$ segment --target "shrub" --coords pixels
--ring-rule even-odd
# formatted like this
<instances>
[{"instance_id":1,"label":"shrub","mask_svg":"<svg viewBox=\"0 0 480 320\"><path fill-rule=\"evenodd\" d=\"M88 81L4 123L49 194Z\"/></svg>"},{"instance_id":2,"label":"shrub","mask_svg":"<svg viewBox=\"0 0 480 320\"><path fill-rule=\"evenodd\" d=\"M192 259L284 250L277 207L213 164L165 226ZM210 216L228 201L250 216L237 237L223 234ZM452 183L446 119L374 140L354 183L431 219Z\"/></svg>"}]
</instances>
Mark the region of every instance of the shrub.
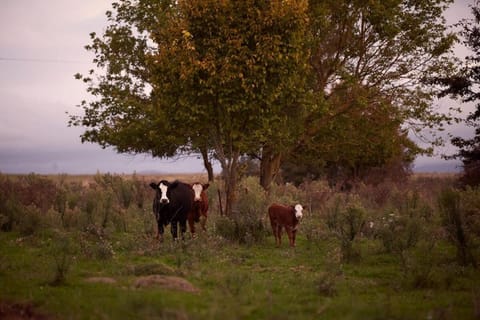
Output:
<instances>
[{"instance_id":1,"label":"shrub","mask_svg":"<svg viewBox=\"0 0 480 320\"><path fill-rule=\"evenodd\" d=\"M237 243L251 245L263 241L266 235L266 230L263 221L254 216L247 215L243 215L235 211L231 216L223 216L218 219L216 225L216 233L226 239Z\"/></svg>"},{"instance_id":2,"label":"shrub","mask_svg":"<svg viewBox=\"0 0 480 320\"><path fill-rule=\"evenodd\" d=\"M83 191L83 187L78 183L71 183L68 187L67 195L66 195L68 207L71 211L78 207L81 201Z\"/></svg>"},{"instance_id":3,"label":"shrub","mask_svg":"<svg viewBox=\"0 0 480 320\"><path fill-rule=\"evenodd\" d=\"M41 228L43 219L41 214L40 209L33 205L23 207L22 213L17 217L16 225L15 227L21 234L25 236L32 235L40 228Z\"/></svg>"},{"instance_id":4,"label":"shrub","mask_svg":"<svg viewBox=\"0 0 480 320\"><path fill-rule=\"evenodd\" d=\"M415 289L430 288L435 286L437 282L434 276L434 268L437 262L433 254L435 247L435 241L424 240L424 241L419 242L418 246L409 250L404 250L399 253L401 263L403 286L410 287Z\"/></svg>"},{"instance_id":5,"label":"shrub","mask_svg":"<svg viewBox=\"0 0 480 320\"><path fill-rule=\"evenodd\" d=\"M80 234L80 238L78 242L82 253L85 257L90 258L101 260L107 260L113 258L115 252L110 240L103 234L104 230L95 227L94 225L87 227L85 231Z\"/></svg>"},{"instance_id":6,"label":"shrub","mask_svg":"<svg viewBox=\"0 0 480 320\"><path fill-rule=\"evenodd\" d=\"M138 209L143 209L145 204L145 200L147 199L148 192L147 194L147 185L144 180L139 180L135 172L132 178L132 187L133 197L136 205Z\"/></svg>"},{"instance_id":7,"label":"shrub","mask_svg":"<svg viewBox=\"0 0 480 320\"><path fill-rule=\"evenodd\" d=\"M294 185L290 183L287 183L282 185L276 185L272 186L270 194L270 202L276 202L287 205L292 205L297 203L301 203L307 206L309 203L305 201L304 193L298 188Z\"/></svg>"},{"instance_id":8,"label":"shrub","mask_svg":"<svg viewBox=\"0 0 480 320\"><path fill-rule=\"evenodd\" d=\"M392 207L384 209L384 214L377 223L377 234L387 252L399 254L408 249L415 247L419 240L423 238L427 238L428 231L426 226L431 222L433 210L419 198L419 194L415 192L411 193L407 192L402 194L396 194L393 203Z\"/></svg>"},{"instance_id":9,"label":"shrub","mask_svg":"<svg viewBox=\"0 0 480 320\"><path fill-rule=\"evenodd\" d=\"M378 236L381 240L383 245L387 252L392 253L400 253L416 245L420 236L421 221L411 216L401 214L398 210L394 210L390 211L387 211L381 222L377 232Z\"/></svg>"},{"instance_id":10,"label":"shrub","mask_svg":"<svg viewBox=\"0 0 480 320\"><path fill-rule=\"evenodd\" d=\"M442 224L446 231L449 239L455 246L457 250L457 260L460 265L464 266L471 265L477 268L477 263L476 252L478 249L480 214L480 199L479 201L480 191L470 189L464 192L451 189L446 189L441 192L438 200L440 211L442 218Z\"/></svg>"},{"instance_id":11,"label":"shrub","mask_svg":"<svg viewBox=\"0 0 480 320\"><path fill-rule=\"evenodd\" d=\"M52 280L50 284L56 286L64 284L66 282L68 273L74 260L76 252L75 246L70 236L64 235L58 235L53 241L53 246L52 244L50 255L53 259L54 275Z\"/></svg>"},{"instance_id":12,"label":"shrub","mask_svg":"<svg viewBox=\"0 0 480 320\"><path fill-rule=\"evenodd\" d=\"M227 217L222 217L218 219L216 227L216 232L221 236L229 240L244 244L251 244L260 242L266 237L266 229L264 225L264 221L266 216L267 204L265 192L254 177L247 177L241 182L239 190L241 190L239 194L238 200L231 216Z\"/></svg>"},{"instance_id":13,"label":"shrub","mask_svg":"<svg viewBox=\"0 0 480 320\"><path fill-rule=\"evenodd\" d=\"M19 220L23 210L23 206L18 202L17 202L15 198L8 198L3 201L3 199L0 199L0 231L12 231Z\"/></svg>"},{"instance_id":14,"label":"shrub","mask_svg":"<svg viewBox=\"0 0 480 320\"><path fill-rule=\"evenodd\" d=\"M365 222L366 210L358 203L358 199L349 197L348 195L338 195L334 200L333 206L327 207L326 223L329 230L340 242L342 256L342 260L346 262L351 262L360 258L360 252L354 245L355 240L360 232Z\"/></svg>"},{"instance_id":15,"label":"shrub","mask_svg":"<svg viewBox=\"0 0 480 320\"><path fill-rule=\"evenodd\" d=\"M330 198L333 194L326 181L310 181L302 184L301 188L303 191L304 197L301 197L301 195L298 195L300 199L293 199L298 201L301 199L302 205L310 212L320 212L324 210L326 204Z\"/></svg>"},{"instance_id":16,"label":"shrub","mask_svg":"<svg viewBox=\"0 0 480 320\"><path fill-rule=\"evenodd\" d=\"M52 180L32 173L26 176L22 176L15 184L15 190L22 204L26 206L33 205L40 209L41 213L47 212L53 205L55 201L57 191L56 186Z\"/></svg>"}]
</instances>

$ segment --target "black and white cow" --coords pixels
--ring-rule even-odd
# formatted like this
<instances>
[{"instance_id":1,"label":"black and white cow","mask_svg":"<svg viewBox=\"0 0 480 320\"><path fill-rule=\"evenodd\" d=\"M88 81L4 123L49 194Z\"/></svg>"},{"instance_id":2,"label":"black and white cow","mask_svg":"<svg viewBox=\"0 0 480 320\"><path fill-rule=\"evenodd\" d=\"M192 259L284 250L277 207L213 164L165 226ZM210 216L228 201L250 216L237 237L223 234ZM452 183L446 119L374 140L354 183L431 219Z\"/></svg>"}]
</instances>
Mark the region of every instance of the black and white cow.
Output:
<instances>
[{"instance_id":1,"label":"black and white cow","mask_svg":"<svg viewBox=\"0 0 480 320\"><path fill-rule=\"evenodd\" d=\"M194 198L194 194L190 185L179 181L176 181L171 183L165 180L163 180L158 183L150 183L150 185L156 192L153 202L153 210L157 223L157 238L163 242L164 226L171 225L171 233L174 240L178 239L177 226L179 223L182 238L183 240L186 229L187 216L192 209Z\"/></svg>"}]
</instances>

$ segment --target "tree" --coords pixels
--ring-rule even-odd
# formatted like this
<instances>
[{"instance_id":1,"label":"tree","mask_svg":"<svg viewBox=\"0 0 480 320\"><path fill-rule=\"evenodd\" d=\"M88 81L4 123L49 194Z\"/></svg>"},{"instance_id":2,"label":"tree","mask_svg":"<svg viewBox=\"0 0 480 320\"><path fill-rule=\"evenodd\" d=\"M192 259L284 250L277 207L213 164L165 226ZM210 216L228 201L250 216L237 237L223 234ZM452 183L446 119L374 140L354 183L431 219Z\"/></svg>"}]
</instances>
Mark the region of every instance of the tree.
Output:
<instances>
[{"instance_id":1,"label":"tree","mask_svg":"<svg viewBox=\"0 0 480 320\"><path fill-rule=\"evenodd\" d=\"M311 64L314 71L313 89L324 106L308 116L305 125L304 135L298 146L308 145L313 139L316 145L311 151L317 151L316 157L326 162L323 150L330 150L330 154L344 155L341 159L353 162L363 161L359 157L374 159L382 156L378 148L366 148L372 133L389 137L410 146L411 142L407 141L404 131L420 135L427 129L441 129L444 122L450 119L449 115L438 113L433 102L436 95L427 80L430 76L447 74L453 67L451 49L455 39L454 34L448 33L442 13L451 1L422 0L418 1L396 0L359 1L345 0L309 0L312 39L311 46ZM357 126L358 122L372 123L374 118L368 117L381 114L382 110L374 111L375 108L388 108L390 114L382 120L391 122L383 127ZM434 137L430 141L434 146L441 143L441 139ZM429 151L414 147L408 149L417 153ZM366 113L360 114L359 106L363 108ZM372 161L370 165L375 165L379 161ZM396 127L397 132L391 130Z\"/></svg>"},{"instance_id":2,"label":"tree","mask_svg":"<svg viewBox=\"0 0 480 320\"><path fill-rule=\"evenodd\" d=\"M433 83L442 85L444 89L440 95L440 97L449 95L454 98L460 98L463 103L476 102L475 110L466 117L466 124L474 128L475 134L472 138L468 139L460 137L456 137L451 140L452 144L459 148L459 152L451 157L461 159L463 163L463 175L461 180L464 185L479 186L480 184L480 92L478 89L480 82L480 68L478 65L480 61L480 7L477 0L472 7L473 18L463 20L458 24L461 28L460 35L463 39L464 45L472 51L472 55L466 57L466 62L459 72L448 77L436 78Z\"/></svg>"},{"instance_id":3,"label":"tree","mask_svg":"<svg viewBox=\"0 0 480 320\"><path fill-rule=\"evenodd\" d=\"M103 146L115 146L119 152L150 152L153 156L166 157L182 152L201 151L203 156L211 154L220 162L224 173L226 196L226 213L231 212L235 197L239 160L242 155L260 152L273 145L280 151L297 140L299 122L303 122L307 95L304 76L308 73L307 52L303 36L307 29L307 1L235 1L231 0L215 1L156 1L152 0L134 1L121 0L113 5L114 12L107 12L110 24L102 38L92 34L92 45L86 47L95 53L95 61L99 69L96 80L79 75L88 85L88 90L99 100L83 103L84 115L71 117L71 123L89 128L82 136L82 140L98 143Z\"/></svg>"},{"instance_id":4,"label":"tree","mask_svg":"<svg viewBox=\"0 0 480 320\"><path fill-rule=\"evenodd\" d=\"M338 114L329 120L328 124L318 128L312 138L299 145L283 165L286 174L286 178L295 180L295 175L310 175L310 179L317 179L321 177L327 177L330 183L335 184L350 181L364 180L371 177L372 171L376 172L381 168L391 167L396 171L395 178L410 172L409 167L414 158L418 147L408 138L406 130L402 129L401 124L397 115L398 111L387 99L382 99L381 95L372 88L349 84L329 98L330 102L337 106L349 103L348 111ZM302 169L298 173L296 168L299 164Z\"/></svg>"}]
</instances>

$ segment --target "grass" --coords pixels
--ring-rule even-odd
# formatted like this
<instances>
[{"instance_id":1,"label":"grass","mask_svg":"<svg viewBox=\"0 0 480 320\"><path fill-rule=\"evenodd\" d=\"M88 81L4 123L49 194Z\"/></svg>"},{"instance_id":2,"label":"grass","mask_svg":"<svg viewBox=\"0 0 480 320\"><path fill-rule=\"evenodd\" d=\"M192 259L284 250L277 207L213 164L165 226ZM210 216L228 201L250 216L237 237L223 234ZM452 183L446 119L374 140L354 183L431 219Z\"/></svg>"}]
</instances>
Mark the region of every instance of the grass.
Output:
<instances>
[{"instance_id":1,"label":"grass","mask_svg":"<svg viewBox=\"0 0 480 320\"><path fill-rule=\"evenodd\" d=\"M354 264L337 264L327 243L309 247L306 239L300 234L296 248L275 247L273 238L269 237L264 243L247 246L228 243L207 234L201 234L197 239L175 244L168 241L161 246L151 241L152 251L142 254L128 250L118 251L113 258L105 260L89 259L79 256L74 258L65 284L58 286L49 285L53 276L52 259L48 253L51 245L48 235L38 235L22 238L14 232L0 233L0 249L2 256L0 263L0 300L29 301L46 313L60 318L79 319L291 319L401 319L433 318L444 314L453 319L473 319L473 311L471 289L480 286L478 274L472 270L460 274L448 288L440 281L435 288L417 289L405 288L397 284L401 274L395 256L383 254L370 244L363 248L365 258ZM158 288L140 289L131 286L136 277L134 269L149 265L166 265L171 272L188 280L201 291L197 294L180 292ZM336 292L332 295L325 295L319 288L323 274L331 275ZM89 283L84 280L91 276L111 277L117 281L113 284L107 283Z\"/></svg>"},{"instance_id":2,"label":"grass","mask_svg":"<svg viewBox=\"0 0 480 320\"><path fill-rule=\"evenodd\" d=\"M126 208L119 205L121 198L115 199L110 207L106 200L112 189L118 190L130 176L105 187L91 186L82 189L77 185L84 179L94 182L102 177L65 177L47 179L71 179L73 184L63 185L69 197L80 195L75 205L66 207L64 216L52 205L43 212L30 206L29 198L24 196L26 203L16 202L5 207L0 201L0 221L12 221L11 225L4 224L0 236L0 307L6 303L33 306L40 313L57 319L334 319L480 319L480 272L471 266L460 266L456 258L456 249L446 236L435 204L440 186L435 177L413 179L419 195L419 206L409 206L413 198L406 190L386 185L376 189L367 189L356 198L343 198L345 203L335 214L340 216L345 208L363 208L365 218L379 225L390 212L390 206L408 209L394 211L398 214L410 215L425 227L413 247L397 246L389 252L381 240L373 235L356 235L353 242L355 259L345 261L340 244L342 239L331 234L326 222L326 213L335 208L336 198L319 200L312 191L308 199L319 208L306 213L300 225L296 248L289 248L285 235L282 247L276 247L263 213L254 208L263 205L263 197L251 198L256 192L239 198L252 215L252 219L245 222L249 228L260 220L268 228L255 231L266 235L252 242L224 236L219 227L226 220L219 217L213 185L207 233L200 231L196 239L173 242L168 228L162 245L154 239L153 216L150 211L151 195L149 187L145 183L144 206L138 207L135 201ZM138 278L151 275L175 276L189 281L199 292L195 293L169 289L160 286L140 287L135 285ZM307 199L306 192L291 186L278 186L276 198L297 195L299 201ZM95 207L88 214L85 204L92 189L99 198ZM396 229L391 241L401 241L408 233L409 223L404 229ZM41 186L44 180L33 176L23 186ZM427 220L421 216L423 205L430 205L432 217ZM108 223L100 226L108 208ZM38 222L30 231L22 227L33 225L31 219ZM12 185L4 182L4 196ZM137 180L132 190L138 190L142 183ZM91 278L106 280L92 283ZM39 193L49 195L50 188ZM226 224L224 229L228 231L233 226ZM257 190L249 181L250 190ZM142 177L136 179L149 182Z\"/></svg>"}]
</instances>

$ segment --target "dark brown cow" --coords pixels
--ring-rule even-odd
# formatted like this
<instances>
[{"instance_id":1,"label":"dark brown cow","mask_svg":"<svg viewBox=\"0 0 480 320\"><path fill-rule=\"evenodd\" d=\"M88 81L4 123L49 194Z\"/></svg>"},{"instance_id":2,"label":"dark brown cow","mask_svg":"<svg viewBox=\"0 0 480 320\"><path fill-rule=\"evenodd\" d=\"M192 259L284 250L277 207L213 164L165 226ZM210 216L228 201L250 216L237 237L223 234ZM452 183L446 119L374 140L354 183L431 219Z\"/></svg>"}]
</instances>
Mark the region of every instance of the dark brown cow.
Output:
<instances>
[{"instance_id":1,"label":"dark brown cow","mask_svg":"<svg viewBox=\"0 0 480 320\"><path fill-rule=\"evenodd\" d=\"M288 236L291 248L295 246L295 240L298 224L303 215L303 207L299 204L292 206L288 206L277 204L272 204L268 209L269 216L272 228L273 234L274 234L277 246L281 246L281 238L282 228L284 228Z\"/></svg>"},{"instance_id":2,"label":"dark brown cow","mask_svg":"<svg viewBox=\"0 0 480 320\"><path fill-rule=\"evenodd\" d=\"M191 186L194 193L194 200L192 210L188 216L188 221L190 229L192 236L195 236L195 222L199 222L202 216L204 217L201 221L202 230L206 230L205 226L208 214L208 206L209 208L208 197L205 191L209 188L209 184L193 183Z\"/></svg>"}]
</instances>

